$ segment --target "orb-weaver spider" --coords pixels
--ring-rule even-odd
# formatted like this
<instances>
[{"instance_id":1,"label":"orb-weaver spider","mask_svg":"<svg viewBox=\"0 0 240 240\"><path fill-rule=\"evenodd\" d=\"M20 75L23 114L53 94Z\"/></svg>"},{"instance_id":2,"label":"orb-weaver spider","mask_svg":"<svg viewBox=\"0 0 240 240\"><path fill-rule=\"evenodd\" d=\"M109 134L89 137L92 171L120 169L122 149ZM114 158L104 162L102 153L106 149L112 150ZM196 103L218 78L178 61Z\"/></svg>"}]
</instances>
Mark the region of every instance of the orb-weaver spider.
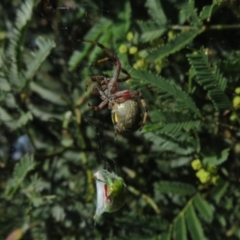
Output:
<instances>
[{"instance_id":1,"label":"orb-weaver spider","mask_svg":"<svg viewBox=\"0 0 240 240\"><path fill-rule=\"evenodd\" d=\"M126 90L119 91L118 82L122 82L126 81L132 77L126 70L121 67L121 63L117 56L104 46L97 42L90 40L77 40L79 41L88 42L99 47L105 51L108 56L95 62L90 66L108 61L110 61L116 68L113 78L108 78L104 76L94 76L90 78L87 82L86 86L86 90L92 81L96 82L92 89L99 91L100 97L103 101L97 106L95 106L88 104L90 109L97 111L103 109L108 103L108 107L111 111L112 121L114 126L115 132L115 136L118 132L135 131L143 127L146 121L147 117L147 109L146 104L144 100L140 91L136 91ZM123 73L127 76L123 77L119 77L121 71Z\"/></svg>"}]
</instances>

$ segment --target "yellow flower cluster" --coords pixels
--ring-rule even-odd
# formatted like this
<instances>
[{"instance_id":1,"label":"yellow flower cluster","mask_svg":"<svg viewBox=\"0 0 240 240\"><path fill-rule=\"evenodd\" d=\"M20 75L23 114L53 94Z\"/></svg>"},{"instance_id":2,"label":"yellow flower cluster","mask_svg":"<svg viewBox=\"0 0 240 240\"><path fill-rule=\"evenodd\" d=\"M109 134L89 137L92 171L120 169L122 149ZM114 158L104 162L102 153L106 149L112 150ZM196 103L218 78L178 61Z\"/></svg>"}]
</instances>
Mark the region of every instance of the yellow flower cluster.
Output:
<instances>
[{"instance_id":1,"label":"yellow flower cluster","mask_svg":"<svg viewBox=\"0 0 240 240\"><path fill-rule=\"evenodd\" d=\"M197 176L200 182L204 184L209 182L211 178L211 176L209 172L203 169L200 169L200 170L196 172L196 176Z\"/></svg>"},{"instance_id":2,"label":"yellow flower cluster","mask_svg":"<svg viewBox=\"0 0 240 240\"><path fill-rule=\"evenodd\" d=\"M133 55L133 54L137 53L138 49L136 46L132 46L131 48L130 46L129 53Z\"/></svg>"},{"instance_id":3,"label":"yellow flower cluster","mask_svg":"<svg viewBox=\"0 0 240 240\"><path fill-rule=\"evenodd\" d=\"M126 38L130 43L134 38L134 34L132 32L128 32Z\"/></svg>"},{"instance_id":4,"label":"yellow flower cluster","mask_svg":"<svg viewBox=\"0 0 240 240\"><path fill-rule=\"evenodd\" d=\"M121 44L119 48L119 52L123 54L124 53L126 53L128 49L126 45L125 44Z\"/></svg>"},{"instance_id":5,"label":"yellow flower cluster","mask_svg":"<svg viewBox=\"0 0 240 240\"><path fill-rule=\"evenodd\" d=\"M137 62L132 66L136 69L139 69L144 67L145 63L143 59L141 59L137 60Z\"/></svg>"},{"instance_id":6,"label":"yellow flower cluster","mask_svg":"<svg viewBox=\"0 0 240 240\"><path fill-rule=\"evenodd\" d=\"M234 97L232 101L232 104L235 109L240 109L240 95L239 97L240 93L240 87L236 87L238 88L235 88L235 93L238 95L234 96ZM238 117L237 117L236 113L232 113L230 117L230 121L236 121Z\"/></svg>"},{"instance_id":7,"label":"yellow flower cluster","mask_svg":"<svg viewBox=\"0 0 240 240\"><path fill-rule=\"evenodd\" d=\"M205 168L202 165L202 163L200 159L194 159L191 163L192 168L196 171L196 176L202 184L205 184L211 181L214 184L216 184L218 177L219 176L215 176L217 169L218 168L214 165L210 165Z\"/></svg>"}]
</instances>

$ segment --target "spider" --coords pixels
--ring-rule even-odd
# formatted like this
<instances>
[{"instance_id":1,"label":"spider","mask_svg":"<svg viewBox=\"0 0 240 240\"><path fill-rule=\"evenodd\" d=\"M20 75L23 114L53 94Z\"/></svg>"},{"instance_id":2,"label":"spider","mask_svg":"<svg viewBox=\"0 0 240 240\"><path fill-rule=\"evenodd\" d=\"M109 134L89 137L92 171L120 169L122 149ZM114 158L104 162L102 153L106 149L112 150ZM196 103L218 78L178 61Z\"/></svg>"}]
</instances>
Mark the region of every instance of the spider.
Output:
<instances>
[{"instance_id":1,"label":"spider","mask_svg":"<svg viewBox=\"0 0 240 240\"><path fill-rule=\"evenodd\" d=\"M86 86L86 90L91 82L96 82L92 88L93 91L97 91L100 95L100 97L103 101L98 106L94 106L88 103L89 108L96 111L101 110L107 105L111 112L112 121L114 126L115 132L116 137L117 133L140 130L144 125L146 121L147 117L147 109L146 104L144 100L140 91L122 90L121 92L118 87L118 83L126 81L131 78L130 74L126 70L121 67L121 63L116 55L114 55L111 51L101 44L97 42L90 40L80 40L78 41L88 42L99 47L105 51L108 56L95 62L91 66L108 61L112 63L116 68L113 77L109 78L102 76L94 76L90 78L87 82ZM119 77L121 71L123 73L127 76L123 77Z\"/></svg>"}]
</instances>

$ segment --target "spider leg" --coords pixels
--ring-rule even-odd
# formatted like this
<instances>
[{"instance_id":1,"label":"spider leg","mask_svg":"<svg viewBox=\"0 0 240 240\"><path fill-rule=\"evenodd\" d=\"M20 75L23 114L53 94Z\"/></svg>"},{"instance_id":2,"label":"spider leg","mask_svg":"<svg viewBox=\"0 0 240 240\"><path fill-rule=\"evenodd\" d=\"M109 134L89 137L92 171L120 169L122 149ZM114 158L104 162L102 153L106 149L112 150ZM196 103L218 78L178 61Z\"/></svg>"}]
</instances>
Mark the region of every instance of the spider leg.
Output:
<instances>
[{"instance_id":1,"label":"spider leg","mask_svg":"<svg viewBox=\"0 0 240 240\"><path fill-rule=\"evenodd\" d=\"M102 101L103 100L99 105L100 106L94 106L90 104L88 104L89 108L95 111L97 111L103 109L109 102L109 100L104 92L104 90L103 92L101 88L100 90L100 88L96 83L95 88L95 90L96 88L101 96Z\"/></svg>"},{"instance_id":2,"label":"spider leg","mask_svg":"<svg viewBox=\"0 0 240 240\"><path fill-rule=\"evenodd\" d=\"M148 113L148 111L145 100L144 99L141 95L140 97L141 101L144 112L143 115L144 113L143 117L143 121L141 122L141 126L139 130L141 131L143 126L145 125L147 119Z\"/></svg>"},{"instance_id":3,"label":"spider leg","mask_svg":"<svg viewBox=\"0 0 240 240\"><path fill-rule=\"evenodd\" d=\"M113 94L114 101L118 103L121 103L131 98L133 98L137 96L139 96L141 99L142 95L140 91L139 91L121 90L123 91L115 92L117 93Z\"/></svg>"},{"instance_id":4,"label":"spider leg","mask_svg":"<svg viewBox=\"0 0 240 240\"><path fill-rule=\"evenodd\" d=\"M121 66L121 64L117 56L103 45L102 44L95 41L89 40L77 40L83 42L88 42L99 47L105 51L109 56L109 57L104 58L97 61L90 66L108 61L112 62L112 64L116 66L116 70L114 76L110 82L109 85L109 92L111 93L115 92L113 90L113 86L116 85L116 82L123 82L127 80L131 77L129 73L124 69ZM127 77L119 78L119 77L120 72L122 72L127 75L125 76Z\"/></svg>"},{"instance_id":5,"label":"spider leg","mask_svg":"<svg viewBox=\"0 0 240 240\"><path fill-rule=\"evenodd\" d=\"M102 109L107 105L109 100L107 98L101 102L98 106L94 106L90 104L88 104L89 108L95 111L98 111Z\"/></svg>"},{"instance_id":6,"label":"spider leg","mask_svg":"<svg viewBox=\"0 0 240 240\"><path fill-rule=\"evenodd\" d=\"M106 77L102 76L94 76L90 78L87 80L86 87L86 91L88 87L91 83L92 82L98 82L96 83L101 84L102 80Z\"/></svg>"},{"instance_id":7,"label":"spider leg","mask_svg":"<svg viewBox=\"0 0 240 240\"><path fill-rule=\"evenodd\" d=\"M101 63L106 62L108 61L113 62L113 60L111 58L107 57L100 59L93 63L92 63L90 67L94 66Z\"/></svg>"},{"instance_id":8,"label":"spider leg","mask_svg":"<svg viewBox=\"0 0 240 240\"><path fill-rule=\"evenodd\" d=\"M131 78L131 75L127 72L129 71L124 70L126 69L121 68L121 73L122 71L125 75L126 73L126 76L122 78L118 78L117 81L118 82L122 82L126 81Z\"/></svg>"},{"instance_id":9,"label":"spider leg","mask_svg":"<svg viewBox=\"0 0 240 240\"><path fill-rule=\"evenodd\" d=\"M89 40L78 40L76 41L84 42L88 42L94 45L96 45L105 51L112 59L113 61L113 58L116 62L118 59L118 57L112 52L103 45L102 44L95 41Z\"/></svg>"},{"instance_id":10,"label":"spider leg","mask_svg":"<svg viewBox=\"0 0 240 240\"><path fill-rule=\"evenodd\" d=\"M122 68L119 70L124 73L125 75L126 73L126 76L122 78L118 78L117 81L118 82L122 82L126 81L131 78L131 76L128 72L128 71ZM107 57L106 58L100 59L97 61L91 64L91 67L98 64L108 61L112 62L114 66L116 64L114 63L113 63L111 58Z\"/></svg>"},{"instance_id":11,"label":"spider leg","mask_svg":"<svg viewBox=\"0 0 240 240\"><path fill-rule=\"evenodd\" d=\"M93 76L92 78L88 79L86 84L85 91L87 91L88 87L91 83L92 81L93 83L93 81L98 83L100 85L105 78L104 76Z\"/></svg>"}]
</instances>

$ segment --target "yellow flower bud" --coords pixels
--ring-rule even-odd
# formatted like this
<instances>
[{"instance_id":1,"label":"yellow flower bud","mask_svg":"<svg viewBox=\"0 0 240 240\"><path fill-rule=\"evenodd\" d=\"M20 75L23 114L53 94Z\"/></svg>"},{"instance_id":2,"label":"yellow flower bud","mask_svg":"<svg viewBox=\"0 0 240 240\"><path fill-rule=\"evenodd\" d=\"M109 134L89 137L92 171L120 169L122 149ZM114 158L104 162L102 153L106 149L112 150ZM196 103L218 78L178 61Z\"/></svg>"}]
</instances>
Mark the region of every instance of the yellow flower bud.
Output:
<instances>
[{"instance_id":1,"label":"yellow flower bud","mask_svg":"<svg viewBox=\"0 0 240 240\"><path fill-rule=\"evenodd\" d=\"M240 94L240 87L237 87L235 90L236 95L237 94Z\"/></svg>"},{"instance_id":2,"label":"yellow flower bud","mask_svg":"<svg viewBox=\"0 0 240 240\"><path fill-rule=\"evenodd\" d=\"M130 46L129 53L133 55L134 54L138 51L138 48L134 46L132 46L131 48Z\"/></svg>"},{"instance_id":3,"label":"yellow flower bud","mask_svg":"<svg viewBox=\"0 0 240 240\"><path fill-rule=\"evenodd\" d=\"M202 165L200 160L198 159L194 159L191 163L191 165L194 170L198 170L202 168Z\"/></svg>"},{"instance_id":4,"label":"yellow flower bud","mask_svg":"<svg viewBox=\"0 0 240 240\"><path fill-rule=\"evenodd\" d=\"M196 172L196 175L201 183L203 184L209 182L211 178L211 177L210 173L203 169L200 169L200 170Z\"/></svg>"},{"instance_id":5,"label":"yellow flower bud","mask_svg":"<svg viewBox=\"0 0 240 240\"><path fill-rule=\"evenodd\" d=\"M128 32L126 38L128 41L132 41L134 37L134 34L132 32Z\"/></svg>"},{"instance_id":6,"label":"yellow flower bud","mask_svg":"<svg viewBox=\"0 0 240 240\"><path fill-rule=\"evenodd\" d=\"M175 33L174 31L169 31L168 34L168 40L173 40L174 39L176 34Z\"/></svg>"},{"instance_id":7,"label":"yellow flower bud","mask_svg":"<svg viewBox=\"0 0 240 240\"><path fill-rule=\"evenodd\" d=\"M231 113L230 120L231 121L236 121L237 120L237 116L234 112L232 115Z\"/></svg>"},{"instance_id":8,"label":"yellow flower bud","mask_svg":"<svg viewBox=\"0 0 240 240\"><path fill-rule=\"evenodd\" d=\"M207 167L207 171L211 173L211 174L215 174L217 170L217 166L215 165L210 165Z\"/></svg>"},{"instance_id":9,"label":"yellow flower bud","mask_svg":"<svg viewBox=\"0 0 240 240\"><path fill-rule=\"evenodd\" d=\"M125 44L121 44L119 48L119 52L122 53L126 53L127 51L127 46Z\"/></svg>"},{"instance_id":10,"label":"yellow flower bud","mask_svg":"<svg viewBox=\"0 0 240 240\"><path fill-rule=\"evenodd\" d=\"M132 66L136 69L143 68L145 64L144 60L142 59L141 59L137 60L137 62Z\"/></svg>"},{"instance_id":11,"label":"yellow flower bud","mask_svg":"<svg viewBox=\"0 0 240 240\"><path fill-rule=\"evenodd\" d=\"M219 176L213 176L211 180L211 181L214 185L218 185L218 184L220 181L221 180Z\"/></svg>"},{"instance_id":12,"label":"yellow flower bud","mask_svg":"<svg viewBox=\"0 0 240 240\"><path fill-rule=\"evenodd\" d=\"M233 104L234 108L240 108L240 96L235 96L233 99Z\"/></svg>"}]
</instances>

